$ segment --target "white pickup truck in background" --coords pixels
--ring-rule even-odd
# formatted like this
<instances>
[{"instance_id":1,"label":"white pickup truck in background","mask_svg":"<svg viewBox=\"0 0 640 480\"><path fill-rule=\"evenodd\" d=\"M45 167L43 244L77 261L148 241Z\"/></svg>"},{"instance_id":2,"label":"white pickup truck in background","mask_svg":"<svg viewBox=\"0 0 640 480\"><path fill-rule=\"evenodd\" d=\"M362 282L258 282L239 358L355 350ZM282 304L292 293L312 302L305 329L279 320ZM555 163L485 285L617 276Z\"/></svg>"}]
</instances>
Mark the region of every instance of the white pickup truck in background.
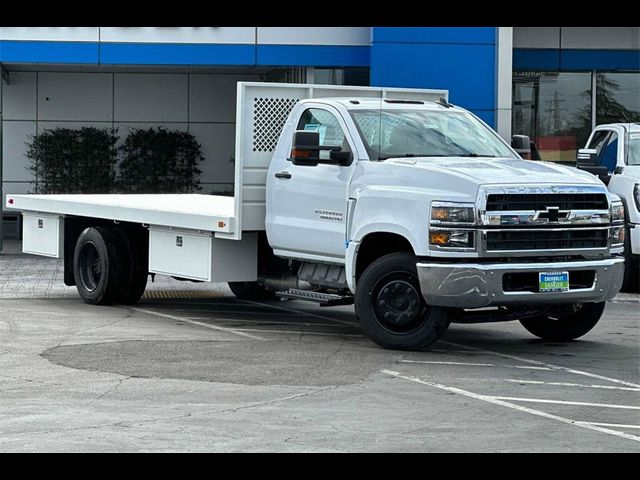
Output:
<instances>
[{"instance_id":1,"label":"white pickup truck in background","mask_svg":"<svg viewBox=\"0 0 640 480\"><path fill-rule=\"evenodd\" d=\"M326 306L355 303L355 313L366 336L385 348L426 349L444 333L452 321L465 323L518 320L534 335L551 340L571 340L587 333L599 321L607 301L620 291L623 273L624 207L595 176L563 166L522 160L508 144L474 115L448 103L445 91L257 83L238 83L234 198L202 195L8 195L6 207L23 211L23 251L64 259L66 285L76 285L82 300L91 304L134 303L143 295L149 272L197 281L227 281L236 297L253 299L282 298L314 301Z\"/></svg>"},{"instance_id":2,"label":"white pickup truck in background","mask_svg":"<svg viewBox=\"0 0 640 480\"><path fill-rule=\"evenodd\" d=\"M578 167L595 174L608 186L608 190L618 195L624 202L626 213L625 250L625 273L623 287L623 291L636 292L640 289L640 123L615 123L599 125L594 129L589 138L584 149L578 151Z\"/></svg>"}]
</instances>

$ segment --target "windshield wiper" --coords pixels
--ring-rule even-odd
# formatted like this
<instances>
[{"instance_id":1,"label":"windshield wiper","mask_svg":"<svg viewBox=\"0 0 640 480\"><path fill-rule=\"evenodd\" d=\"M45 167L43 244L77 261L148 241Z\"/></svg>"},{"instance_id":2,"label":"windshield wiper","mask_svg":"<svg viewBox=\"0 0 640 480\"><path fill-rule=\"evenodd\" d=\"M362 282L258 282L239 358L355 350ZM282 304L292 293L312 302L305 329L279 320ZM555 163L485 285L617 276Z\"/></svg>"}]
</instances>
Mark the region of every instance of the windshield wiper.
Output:
<instances>
[{"instance_id":1,"label":"windshield wiper","mask_svg":"<svg viewBox=\"0 0 640 480\"><path fill-rule=\"evenodd\" d=\"M468 154L463 154L457 155L455 156L462 157L467 157L476 158L480 157L485 158L494 158L497 156L489 154L484 154L470 153Z\"/></svg>"}]
</instances>

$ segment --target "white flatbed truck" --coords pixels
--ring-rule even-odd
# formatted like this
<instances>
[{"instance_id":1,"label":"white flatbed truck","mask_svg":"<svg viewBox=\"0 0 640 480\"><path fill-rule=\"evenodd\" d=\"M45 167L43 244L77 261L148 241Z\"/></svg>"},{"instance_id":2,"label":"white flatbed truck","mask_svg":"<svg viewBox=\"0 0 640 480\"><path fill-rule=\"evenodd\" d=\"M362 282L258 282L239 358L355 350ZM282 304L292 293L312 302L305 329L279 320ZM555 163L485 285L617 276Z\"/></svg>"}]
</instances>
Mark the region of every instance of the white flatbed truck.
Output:
<instances>
[{"instance_id":1,"label":"white flatbed truck","mask_svg":"<svg viewBox=\"0 0 640 480\"><path fill-rule=\"evenodd\" d=\"M7 208L23 211L23 252L64 259L66 285L76 285L82 299L90 304L135 303L143 294L149 273L169 275L190 281L228 282L236 297L255 299L281 298L313 301L326 306L353 303L361 326L367 336L385 348L418 350L427 348L445 332L450 322L518 321L540 338L569 340L586 334L601 317L606 302L617 294L622 283L624 211L621 201L591 174L556 165L522 160L509 144L471 113L448 103L447 91L240 82L238 86L234 196L184 195L7 195Z\"/></svg>"}]
</instances>

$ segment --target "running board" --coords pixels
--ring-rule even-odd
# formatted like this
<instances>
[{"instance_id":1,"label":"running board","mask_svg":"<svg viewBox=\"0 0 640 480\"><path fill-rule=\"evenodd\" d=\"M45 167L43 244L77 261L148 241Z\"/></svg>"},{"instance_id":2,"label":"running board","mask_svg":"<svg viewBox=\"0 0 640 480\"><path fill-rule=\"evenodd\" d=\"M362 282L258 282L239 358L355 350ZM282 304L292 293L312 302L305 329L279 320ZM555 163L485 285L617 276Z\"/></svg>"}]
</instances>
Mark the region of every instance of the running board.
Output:
<instances>
[{"instance_id":1,"label":"running board","mask_svg":"<svg viewBox=\"0 0 640 480\"><path fill-rule=\"evenodd\" d=\"M334 294L322 293L297 289L289 289L285 291L276 292L277 296L283 299L308 301L317 303L321 306L327 306L350 305L354 303L353 296L345 296Z\"/></svg>"}]
</instances>

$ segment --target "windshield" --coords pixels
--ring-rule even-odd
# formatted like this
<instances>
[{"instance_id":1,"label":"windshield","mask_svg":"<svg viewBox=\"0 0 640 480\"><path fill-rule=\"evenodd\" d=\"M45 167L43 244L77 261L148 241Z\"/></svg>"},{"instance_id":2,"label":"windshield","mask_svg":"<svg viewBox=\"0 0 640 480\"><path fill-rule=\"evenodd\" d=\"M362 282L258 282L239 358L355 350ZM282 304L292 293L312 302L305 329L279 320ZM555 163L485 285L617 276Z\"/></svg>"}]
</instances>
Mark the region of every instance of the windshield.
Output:
<instances>
[{"instance_id":1,"label":"windshield","mask_svg":"<svg viewBox=\"0 0 640 480\"><path fill-rule=\"evenodd\" d=\"M629 134L629 141L627 161L627 165L640 165L640 133L634 133Z\"/></svg>"},{"instance_id":2,"label":"windshield","mask_svg":"<svg viewBox=\"0 0 640 480\"><path fill-rule=\"evenodd\" d=\"M459 111L411 110L397 110L351 110L350 113L360 132L371 160L383 160L394 157L448 157L452 156L517 158L513 152L504 144L498 136L468 113Z\"/></svg>"}]
</instances>

